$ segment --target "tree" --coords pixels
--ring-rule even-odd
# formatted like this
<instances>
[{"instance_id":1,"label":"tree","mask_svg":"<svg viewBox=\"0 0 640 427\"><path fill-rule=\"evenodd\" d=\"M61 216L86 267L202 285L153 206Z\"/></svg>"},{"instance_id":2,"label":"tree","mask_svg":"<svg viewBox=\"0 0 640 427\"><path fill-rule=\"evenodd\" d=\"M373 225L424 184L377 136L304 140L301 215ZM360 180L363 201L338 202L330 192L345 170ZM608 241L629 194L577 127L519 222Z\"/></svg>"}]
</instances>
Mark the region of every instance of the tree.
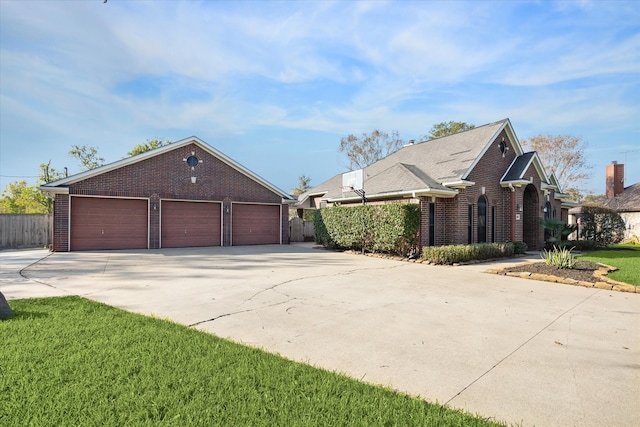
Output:
<instances>
[{"instance_id":1,"label":"tree","mask_svg":"<svg viewBox=\"0 0 640 427\"><path fill-rule=\"evenodd\" d=\"M425 140L430 140L450 135L475 128L475 125L471 124L467 124L466 122L449 121L447 122L442 122L434 124L428 134L424 135L423 138Z\"/></svg>"},{"instance_id":2,"label":"tree","mask_svg":"<svg viewBox=\"0 0 640 427\"><path fill-rule=\"evenodd\" d=\"M41 163L39 167L40 169L39 174L37 180L37 185L44 184L56 181L61 179L65 177L63 174L50 166L51 160L47 163Z\"/></svg>"},{"instance_id":3,"label":"tree","mask_svg":"<svg viewBox=\"0 0 640 427\"><path fill-rule=\"evenodd\" d=\"M25 214L49 213L51 210L51 201L34 186L28 186L26 181L15 181L8 184L3 191L0 200L0 213Z\"/></svg>"},{"instance_id":4,"label":"tree","mask_svg":"<svg viewBox=\"0 0 640 427\"><path fill-rule=\"evenodd\" d=\"M7 184L0 197L0 213L24 214L45 213L51 213L53 206L52 200L37 189L37 186L62 179L65 176L50 166L50 161L40 165L40 169L37 180L35 185L28 186L26 181L15 181Z\"/></svg>"},{"instance_id":5,"label":"tree","mask_svg":"<svg viewBox=\"0 0 640 427\"><path fill-rule=\"evenodd\" d=\"M69 155L79 160L81 166L85 171L88 170L94 169L103 165L105 160L105 159L97 155L98 151L96 147L81 145L83 146L76 145L72 145L72 149L69 151Z\"/></svg>"},{"instance_id":6,"label":"tree","mask_svg":"<svg viewBox=\"0 0 640 427\"><path fill-rule=\"evenodd\" d=\"M569 194L572 199L577 201L581 199L581 195L583 191L582 186L584 182L591 174L589 170L591 166L587 162L585 156L585 151L588 146L587 142L578 137L571 135L541 135L543 134L522 141L523 147L537 152L548 174L555 174L561 189L565 193Z\"/></svg>"},{"instance_id":7,"label":"tree","mask_svg":"<svg viewBox=\"0 0 640 427\"><path fill-rule=\"evenodd\" d=\"M607 245L620 242L624 238L625 230L625 224L619 213L612 209L603 206L595 205L583 205L580 220L580 236L589 240L592 240L603 245Z\"/></svg>"},{"instance_id":8,"label":"tree","mask_svg":"<svg viewBox=\"0 0 640 427\"><path fill-rule=\"evenodd\" d=\"M374 130L369 134L364 133L359 137L351 134L341 139L339 151L345 154L349 161L349 166L350 170L359 169L363 168L379 160L396 151L404 145L403 140L399 138L398 131L393 131L389 134L378 130Z\"/></svg>"},{"instance_id":9,"label":"tree","mask_svg":"<svg viewBox=\"0 0 640 427\"><path fill-rule=\"evenodd\" d=\"M131 151L127 153L129 157L136 155L158 148L172 143L168 140L158 139L154 139L150 140L148 139L145 143L136 145Z\"/></svg>"},{"instance_id":10,"label":"tree","mask_svg":"<svg viewBox=\"0 0 640 427\"><path fill-rule=\"evenodd\" d=\"M299 181L298 185L291 190L292 191L292 195L296 196L296 197L303 193L307 191L311 188L310 184L311 180L312 179L304 175L302 175L298 177Z\"/></svg>"}]
</instances>

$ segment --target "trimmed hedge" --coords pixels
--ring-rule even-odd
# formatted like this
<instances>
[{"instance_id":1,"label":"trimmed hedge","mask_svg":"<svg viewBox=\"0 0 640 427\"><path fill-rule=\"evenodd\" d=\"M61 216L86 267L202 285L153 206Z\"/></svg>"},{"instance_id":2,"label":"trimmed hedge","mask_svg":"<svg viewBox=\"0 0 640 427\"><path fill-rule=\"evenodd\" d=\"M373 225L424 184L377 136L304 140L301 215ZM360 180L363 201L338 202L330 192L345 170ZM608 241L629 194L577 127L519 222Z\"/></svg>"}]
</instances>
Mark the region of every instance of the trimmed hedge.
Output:
<instances>
[{"instance_id":1,"label":"trimmed hedge","mask_svg":"<svg viewBox=\"0 0 640 427\"><path fill-rule=\"evenodd\" d=\"M458 245L434 246L424 247L422 257L423 259L435 264L451 264L476 260L481 260L505 257L510 257L514 255L515 245L511 242L506 243L486 243L467 245ZM522 248L521 244L518 248Z\"/></svg>"},{"instance_id":2,"label":"trimmed hedge","mask_svg":"<svg viewBox=\"0 0 640 427\"><path fill-rule=\"evenodd\" d=\"M314 237L316 242L328 248L335 249L349 249L388 253L406 256L416 248L417 236L420 220L420 210L418 204L401 204L395 203L382 205L363 205L347 207L339 206L319 209L314 212Z\"/></svg>"}]
</instances>

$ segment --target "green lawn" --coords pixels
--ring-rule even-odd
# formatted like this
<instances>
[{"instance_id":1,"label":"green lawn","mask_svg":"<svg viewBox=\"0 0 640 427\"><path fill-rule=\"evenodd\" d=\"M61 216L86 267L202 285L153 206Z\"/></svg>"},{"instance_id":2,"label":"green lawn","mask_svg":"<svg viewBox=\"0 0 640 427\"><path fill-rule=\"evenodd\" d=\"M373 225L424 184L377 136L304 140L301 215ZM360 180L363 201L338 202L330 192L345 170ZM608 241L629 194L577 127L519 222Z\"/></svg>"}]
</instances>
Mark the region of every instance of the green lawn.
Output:
<instances>
[{"instance_id":1,"label":"green lawn","mask_svg":"<svg viewBox=\"0 0 640 427\"><path fill-rule=\"evenodd\" d=\"M384 388L372 386L340 375L291 361L167 321L134 314L76 297L9 301L17 317L0 322L0 425L5 426L87 426L136 426L140 425L211 426L311 426L316 425L339 426L488 426L497 424Z\"/></svg>"},{"instance_id":2,"label":"green lawn","mask_svg":"<svg viewBox=\"0 0 640 427\"><path fill-rule=\"evenodd\" d=\"M640 287L640 246L636 245L612 245L611 248L621 250L607 250L594 252L579 256L579 259L613 266L620 269L609 274L608 277L614 280L635 285Z\"/></svg>"}]
</instances>

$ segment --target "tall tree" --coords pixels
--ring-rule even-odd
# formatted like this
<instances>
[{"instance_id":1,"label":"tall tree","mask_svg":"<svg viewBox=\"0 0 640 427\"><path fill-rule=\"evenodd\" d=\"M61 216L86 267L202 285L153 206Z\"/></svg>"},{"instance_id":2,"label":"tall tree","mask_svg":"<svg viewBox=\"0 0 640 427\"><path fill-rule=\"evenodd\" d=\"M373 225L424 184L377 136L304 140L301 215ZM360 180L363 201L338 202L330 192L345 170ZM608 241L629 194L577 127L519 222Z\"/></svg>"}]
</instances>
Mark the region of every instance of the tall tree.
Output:
<instances>
[{"instance_id":1,"label":"tall tree","mask_svg":"<svg viewBox=\"0 0 640 427\"><path fill-rule=\"evenodd\" d=\"M69 151L69 155L77 159L80 163L80 165L85 171L88 170L94 169L103 165L105 160L104 158L98 156L98 150L96 147L81 145L83 146L76 145L72 145L72 149Z\"/></svg>"},{"instance_id":2,"label":"tall tree","mask_svg":"<svg viewBox=\"0 0 640 427\"><path fill-rule=\"evenodd\" d=\"M292 189L292 195L297 196L309 190L311 187L310 185L311 179L305 175L302 175L298 177L299 182L297 186Z\"/></svg>"},{"instance_id":3,"label":"tall tree","mask_svg":"<svg viewBox=\"0 0 640 427\"><path fill-rule=\"evenodd\" d=\"M589 144L579 137L571 135L545 135L541 134L524 140L520 143L527 149L536 151L548 173L554 173L563 192L569 194L573 200L579 201L583 192L583 182L591 176L590 170L591 166L587 162L585 155L585 151Z\"/></svg>"},{"instance_id":4,"label":"tall tree","mask_svg":"<svg viewBox=\"0 0 640 427\"><path fill-rule=\"evenodd\" d=\"M351 134L341 139L339 151L345 154L349 161L349 166L350 170L359 169L363 168L379 160L396 151L404 145L404 141L400 139L397 131L393 131L389 134L378 130L373 130L370 134L364 133L359 137Z\"/></svg>"},{"instance_id":5,"label":"tall tree","mask_svg":"<svg viewBox=\"0 0 640 427\"><path fill-rule=\"evenodd\" d=\"M434 124L428 134L424 135L423 138L425 140L430 140L446 136L475 128L475 125L464 122L452 121L442 122Z\"/></svg>"},{"instance_id":6,"label":"tall tree","mask_svg":"<svg viewBox=\"0 0 640 427\"><path fill-rule=\"evenodd\" d=\"M166 145L171 144L171 141L162 139L148 139L145 143L136 145L131 151L127 153L129 157L136 155L158 148Z\"/></svg>"}]
</instances>

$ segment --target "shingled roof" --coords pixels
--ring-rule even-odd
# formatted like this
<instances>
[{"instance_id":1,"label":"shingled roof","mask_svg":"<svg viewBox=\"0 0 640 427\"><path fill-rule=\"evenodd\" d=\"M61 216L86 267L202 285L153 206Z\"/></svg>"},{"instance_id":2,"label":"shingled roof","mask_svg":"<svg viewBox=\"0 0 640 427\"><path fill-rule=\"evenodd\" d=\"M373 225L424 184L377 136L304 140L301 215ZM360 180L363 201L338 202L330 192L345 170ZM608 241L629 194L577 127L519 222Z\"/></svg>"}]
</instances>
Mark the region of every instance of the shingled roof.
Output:
<instances>
[{"instance_id":1,"label":"shingled roof","mask_svg":"<svg viewBox=\"0 0 640 427\"><path fill-rule=\"evenodd\" d=\"M466 180L476 164L498 135L504 130L508 133L518 156L523 154L520 145L508 119L499 121L444 137L407 145L399 150L363 169L367 198L386 198L403 196L430 195L441 197L454 197L457 193L457 189L474 184ZM302 203L311 195L323 195L322 198L331 202L355 200L361 198L354 191L342 192L342 174L338 174L300 196L298 205Z\"/></svg>"},{"instance_id":2,"label":"shingled roof","mask_svg":"<svg viewBox=\"0 0 640 427\"><path fill-rule=\"evenodd\" d=\"M640 212L640 182L637 183L625 188L623 192L610 199L605 199L598 201L606 206L619 212Z\"/></svg>"}]
</instances>

